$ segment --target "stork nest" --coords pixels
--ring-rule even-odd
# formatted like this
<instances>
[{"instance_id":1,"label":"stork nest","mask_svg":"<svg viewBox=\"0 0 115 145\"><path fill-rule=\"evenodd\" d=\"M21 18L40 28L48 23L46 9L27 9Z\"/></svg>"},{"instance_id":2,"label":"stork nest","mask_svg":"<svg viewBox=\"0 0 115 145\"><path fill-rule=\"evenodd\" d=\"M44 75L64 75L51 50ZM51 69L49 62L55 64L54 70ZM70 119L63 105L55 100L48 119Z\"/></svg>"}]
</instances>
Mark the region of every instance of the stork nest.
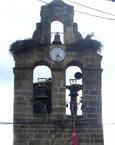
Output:
<instances>
[{"instance_id":1,"label":"stork nest","mask_svg":"<svg viewBox=\"0 0 115 145\"><path fill-rule=\"evenodd\" d=\"M81 39L76 42L73 44L72 43L72 47L73 45L72 50L85 51L99 52L101 52L102 45L101 42L96 40L85 38L86 39ZM70 49L71 51L71 48Z\"/></svg>"},{"instance_id":2,"label":"stork nest","mask_svg":"<svg viewBox=\"0 0 115 145\"><path fill-rule=\"evenodd\" d=\"M10 49L11 50L9 50L11 54L15 55L24 54L24 53L29 51L39 44L38 40L34 39L28 39L24 40L19 40L15 42L12 44L11 43Z\"/></svg>"},{"instance_id":3,"label":"stork nest","mask_svg":"<svg viewBox=\"0 0 115 145\"><path fill-rule=\"evenodd\" d=\"M96 40L85 38L86 39L81 39L77 41L70 46L71 45L67 45L68 50L73 51L77 51L75 50L82 51L88 51L97 52L101 52L102 45L101 42L100 42ZM23 54L31 50L39 45L40 45L39 41L35 39L28 39L24 40L19 40L15 42L12 44L11 45L9 50L11 54L16 55Z\"/></svg>"}]
</instances>

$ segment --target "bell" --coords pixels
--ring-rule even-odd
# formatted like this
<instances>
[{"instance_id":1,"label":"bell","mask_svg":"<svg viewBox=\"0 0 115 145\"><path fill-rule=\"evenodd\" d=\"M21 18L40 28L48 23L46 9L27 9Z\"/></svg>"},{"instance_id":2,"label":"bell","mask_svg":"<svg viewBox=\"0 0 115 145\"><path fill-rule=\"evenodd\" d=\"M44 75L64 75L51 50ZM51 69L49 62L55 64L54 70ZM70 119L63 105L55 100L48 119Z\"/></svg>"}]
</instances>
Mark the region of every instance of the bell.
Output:
<instances>
[{"instance_id":1,"label":"bell","mask_svg":"<svg viewBox=\"0 0 115 145\"><path fill-rule=\"evenodd\" d=\"M55 36L54 41L53 40L52 44L56 44L59 45L63 43L61 42L59 33L57 32Z\"/></svg>"}]
</instances>

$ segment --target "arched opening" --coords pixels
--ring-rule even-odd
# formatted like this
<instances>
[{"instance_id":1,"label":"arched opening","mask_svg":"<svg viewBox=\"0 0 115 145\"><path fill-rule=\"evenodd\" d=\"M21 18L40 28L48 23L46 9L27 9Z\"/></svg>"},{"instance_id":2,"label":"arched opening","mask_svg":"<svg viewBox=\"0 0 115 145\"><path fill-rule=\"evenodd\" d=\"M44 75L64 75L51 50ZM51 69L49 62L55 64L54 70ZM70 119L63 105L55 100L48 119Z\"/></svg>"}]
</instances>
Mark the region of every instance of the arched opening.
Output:
<instances>
[{"instance_id":1,"label":"arched opening","mask_svg":"<svg viewBox=\"0 0 115 145\"><path fill-rule=\"evenodd\" d=\"M66 86L69 86L69 88L74 84L80 86L78 85L82 86L82 78L80 79L76 79L75 76L76 73L79 74L78 72L80 72L81 75L82 73L82 72L80 68L80 67L75 66L71 66L67 68L66 71ZM76 96L76 102L74 102L76 105L76 114L78 115L82 115L82 108L81 110L82 104L82 100L81 102L82 96L82 89L77 92L78 94ZM66 89L66 105L67 103L66 107L67 105L66 109L66 113L67 115L71 115L72 111L71 110L71 100L72 98L70 89Z\"/></svg>"},{"instance_id":2,"label":"arched opening","mask_svg":"<svg viewBox=\"0 0 115 145\"><path fill-rule=\"evenodd\" d=\"M33 80L34 84L36 82L38 82L38 78L44 78L49 79L47 78L52 78L51 71L49 67L45 65L37 65L39 66L35 67L33 76Z\"/></svg>"},{"instance_id":3,"label":"arched opening","mask_svg":"<svg viewBox=\"0 0 115 145\"><path fill-rule=\"evenodd\" d=\"M60 39L63 45L64 42L64 27L62 23L58 21L53 21L51 24L51 44L53 42L56 34L58 32L60 36Z\"/></svg>"},{"instance_id":4,"label":"arched opening","mask_svg":"<svg viewBox=\"0 0 115 145\"><path fill-rule=\"evenodd\" d=\"M36 114L42 114L46 115L51 113L51 95L52 83L51 72L50 68L44 65L40 65L38 66L34 69L33 80L33 113Z\"/></svg>"}]
</instances>

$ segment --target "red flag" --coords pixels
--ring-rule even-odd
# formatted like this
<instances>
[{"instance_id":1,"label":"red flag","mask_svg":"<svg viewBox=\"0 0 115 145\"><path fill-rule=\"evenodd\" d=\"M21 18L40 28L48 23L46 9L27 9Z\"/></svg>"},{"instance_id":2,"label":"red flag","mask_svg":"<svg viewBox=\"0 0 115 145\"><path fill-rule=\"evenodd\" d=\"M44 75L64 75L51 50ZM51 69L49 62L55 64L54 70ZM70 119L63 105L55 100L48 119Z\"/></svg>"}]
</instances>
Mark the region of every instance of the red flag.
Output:
<instances>
[{"instance_id":1,"label":"red flag","mask_svg":"<svg viewBox=\"0 0 115 145\"><path fill-rule=\"evenodd\" d=\"M74 127L72 130L72 132L70 140L70 145L80 145L79 141L79 137L77 133L77 129Z\"/></svg>"}]
</instances>

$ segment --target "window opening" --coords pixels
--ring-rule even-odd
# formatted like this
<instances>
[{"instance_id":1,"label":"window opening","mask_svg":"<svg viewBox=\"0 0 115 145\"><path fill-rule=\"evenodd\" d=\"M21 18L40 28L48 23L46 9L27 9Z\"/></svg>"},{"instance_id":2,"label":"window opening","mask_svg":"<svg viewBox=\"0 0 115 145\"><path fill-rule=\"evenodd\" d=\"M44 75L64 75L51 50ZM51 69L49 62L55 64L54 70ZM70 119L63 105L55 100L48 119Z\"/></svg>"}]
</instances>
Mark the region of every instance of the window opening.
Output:
<instances>
[{"instance_id":1,"label":"window opening","mask_svg":"<svg viewBox=\"0 0 115 145\"><path fill-rule=\"evenodd\" d=\"M67 103L66 107L67 105L66 110L66 114L68 115L72 115L72 112L70 108L71 108L72 95L74 96L76 95L76 101L73 103L77 103L75 105L76 107L74 111L75 111L75 114L80 115L82 115L82 108L81 110L82 106L82 78L81 79L75 76L75 74L80 75L80 74L82 75L82 72L80 68L76 66L71 66L67 68L66 71L66 89L67 87L66 92L66 105ZM75 91L74 88L71 88L71 87L74 83L75 85L76 86L81 87L79 88L81 89L77 88L79 91L77 92L78 94L79 95L74 94L76 93L76 89L75 87ZM72 90L70 91L70 89L72 89L74 90ZM81 76L79 76L81 77L83 76Z\"/></svg>"},{"instance_id":2,"label":"window opening","mask_svg":"<svg viewBox=\"0 0 115 145\"><path fill-rule=\"evenodd\" d=\"M51 23L51 43L54 41L55 37L55 36L57 33L57 31L60 36L60 39L63 45L64 41L64 28L62 23L58 21L55 21Z\"/></svg>"},{"instance_id":3,"label":"window opening","mask_svg":"<svg viewBox=\"0 0 115 145\"><path fill-rule=\"evenodd\" d=\"M38 66L34 69L33 85L33 113L36 114L44 114L46 115L51 113L51 92L52 84L51 71L49 67L42 65Z\"/></svg>"},{"instance_id":4,"label":"window opening","mask_svg":"<svg viewBox=\"0 0 115 145\"><path fill-rule=\"evenodd\" d=\"M36 67L35 67L34 71L33 80L34 84L36 82L38 82L38 78L52 78L51 73L51 72L50 68L44 65L40 65Z\"/></svg>"}]
</instances>

